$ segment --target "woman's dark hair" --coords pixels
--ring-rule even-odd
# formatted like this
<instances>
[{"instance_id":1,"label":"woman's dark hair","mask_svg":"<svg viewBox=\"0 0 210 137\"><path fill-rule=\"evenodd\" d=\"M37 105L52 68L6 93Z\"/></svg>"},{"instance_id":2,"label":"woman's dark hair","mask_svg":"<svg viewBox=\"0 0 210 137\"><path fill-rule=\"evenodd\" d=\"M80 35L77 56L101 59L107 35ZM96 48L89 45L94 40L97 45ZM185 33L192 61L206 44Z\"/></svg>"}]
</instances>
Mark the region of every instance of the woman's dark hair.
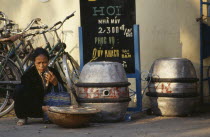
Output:
<instances>
[{"instance_id":1,"label":"woman's dark hair","mask_svg":"<svg viewBox=\"0 0 210 137\"><path fill-rule=\"evenodd\" d=\"M43 55L47 57L49 61L49 54L47 50L42 48L36 48L33 53L32 56L31 60L32 59L34 62L35 60L35 58L40 55Z\"/></svg>"}]
</instances>

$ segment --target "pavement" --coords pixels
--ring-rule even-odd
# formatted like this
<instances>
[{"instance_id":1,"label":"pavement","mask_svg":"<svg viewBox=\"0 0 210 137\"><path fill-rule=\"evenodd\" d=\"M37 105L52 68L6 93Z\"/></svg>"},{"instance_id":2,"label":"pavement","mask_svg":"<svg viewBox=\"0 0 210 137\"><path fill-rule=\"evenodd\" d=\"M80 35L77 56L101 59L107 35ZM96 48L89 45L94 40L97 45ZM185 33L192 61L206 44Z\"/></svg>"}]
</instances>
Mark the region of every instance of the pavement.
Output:
<instances>
[{"instance_id":1,"label":"pavement","mask_svg":"<svg viewBox=\"0 0 210 137\"><path fill-rule=\"evenodd\" d=\"M151 115L146 114L148 113L142 112L132 114L131 121L125 121L114 123L90 123L89 126L81 128L63 128L57 125L53 124L43 124L41 119L29 119L29 124L22 126L16 126L17 119L13 116L9 117L0 118L0 137L210 137L210 106L203 109L209 111L202 111L194 113L190 116L186 117L166 117Z\"/></svg>"}]
</instances>

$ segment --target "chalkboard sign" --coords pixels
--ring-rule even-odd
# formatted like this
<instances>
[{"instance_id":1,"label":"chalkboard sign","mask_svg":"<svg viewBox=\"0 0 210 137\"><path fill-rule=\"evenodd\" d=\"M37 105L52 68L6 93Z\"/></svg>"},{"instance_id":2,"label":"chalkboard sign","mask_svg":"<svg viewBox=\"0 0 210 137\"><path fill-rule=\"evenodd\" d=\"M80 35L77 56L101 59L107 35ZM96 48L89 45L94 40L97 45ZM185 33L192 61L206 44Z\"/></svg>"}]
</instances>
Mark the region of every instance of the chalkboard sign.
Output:
<instances>
[{"instance_id":1,"label":"chalkboard sign","mask_svg":"<svg viewBox=\"0 0 210 137\"><path fill-rule=\"evenodd\" d=\"M84 63L95 61L116 61L122 63L125 69L126 73L135 73L134 49L133 25L136 23L135 8L135 0L80 0L80 4L81 24L83 32L83 59Z\"/></svg>"}]
</instances>

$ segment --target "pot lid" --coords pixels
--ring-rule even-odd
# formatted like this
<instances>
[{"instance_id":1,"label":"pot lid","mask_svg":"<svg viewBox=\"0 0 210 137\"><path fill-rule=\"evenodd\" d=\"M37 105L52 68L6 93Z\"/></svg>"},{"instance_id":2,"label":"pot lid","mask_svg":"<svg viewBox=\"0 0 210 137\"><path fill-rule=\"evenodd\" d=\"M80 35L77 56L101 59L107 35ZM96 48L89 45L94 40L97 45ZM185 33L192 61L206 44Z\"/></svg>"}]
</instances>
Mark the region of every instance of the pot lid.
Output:
<instances>
[{"instance_id":1,"label":"pot lid","mask_svg":"<svg viewBox=\"0 0 210 137\"><path fill-rule=\"evenodd\" d=\"M195 69L191 61L185 58L162 58L155 60L151 67L150 72L154 75L151 77L159 79L161 78L166 79L172 79L176 78L180 79L193 78L197 78Z\"/></svg>"},{"instance_id":2,"label":"pot lid","mask_svg":"<svg viewBox=\"0 0 210 137\"><path fill-rule=\"evenodd\" d=\"M82 83L117 83L128 82L128 81L125 70L124 69L121 63L116 62L112 62L101 61L97 62L89 62L86 64L84 66L80 74L79 81L77 82Z\"/></svg>"}]
</instances>

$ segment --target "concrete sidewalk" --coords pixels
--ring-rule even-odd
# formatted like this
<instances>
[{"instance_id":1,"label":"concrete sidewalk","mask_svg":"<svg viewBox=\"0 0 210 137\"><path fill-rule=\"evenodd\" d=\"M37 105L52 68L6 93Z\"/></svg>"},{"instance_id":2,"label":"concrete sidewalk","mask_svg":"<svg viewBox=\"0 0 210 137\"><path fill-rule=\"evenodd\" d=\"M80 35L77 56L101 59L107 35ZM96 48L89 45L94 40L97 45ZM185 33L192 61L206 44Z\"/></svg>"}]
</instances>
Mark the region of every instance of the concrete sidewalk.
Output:
<instances>
[{"instance_id":1,"label":"concrete sidewalk","mask_svg":"<svg viewBox=\"0 0 210 137\"><path fill-rule=\"evenodd\" d=\"M73 129L69 129L60 127L54 124L43 124L41 119L29 119L29 124L22 126L16 126L17 119L13 117L7 118L0 118L0 137L210 137L210 112L206 112L204 113L196 113L189 117L163 117L151 115L147 115L143 113L135 114L132 121L128 122L110 123L91 123L88 127Z\"/></svg>"}]
</instances>

